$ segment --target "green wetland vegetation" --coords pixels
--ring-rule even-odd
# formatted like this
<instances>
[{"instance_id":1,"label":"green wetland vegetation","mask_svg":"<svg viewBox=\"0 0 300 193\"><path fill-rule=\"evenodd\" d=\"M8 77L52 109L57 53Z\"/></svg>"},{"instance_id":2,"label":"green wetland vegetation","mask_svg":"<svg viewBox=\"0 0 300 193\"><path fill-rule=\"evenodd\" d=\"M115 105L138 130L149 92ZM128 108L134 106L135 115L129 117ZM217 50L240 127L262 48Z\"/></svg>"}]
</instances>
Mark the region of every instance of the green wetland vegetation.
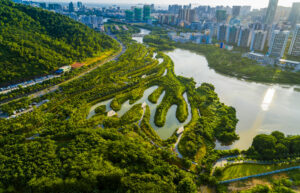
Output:
<instances>
[{"instance_id":1,"label":"green wetland vegetation","mask_svg":"<svg viewBox=\"0 0 300 193\"><path fill-rule=\"evenodd\" d=\"M50 101L31 111L12 119L0 119L0 192L104 192L172 192L193 193L198 192L201 185L216 187L218 178L211 175L214 162L220 158L226 156L239 154L240 150L231 150L223 151L214 149L216 139L223 144L230 144L239 138L235 132L237 121L235 109L226 105L220 101L213 85L205 83L197 87L193 79L175 75L173 61L156 47L139 44L131 40L131 34L138 31L133 27L128 27L128 33L119 33L114 24L108 24L106 28L115 28L111 30L126 47L126 51L115 61L107 62L89 73L79 78L60 85L56 91L37 98L23 98L9 103L1 107L6 112L22 108L27 108L33 103L47 99ZM156 104L164 92L162 100L157 106L154 117L154 123L159 127L165 125L168 111L174 104L177 108L176 117L181 123L188 119L188 104L191 108L192 118L185 128L177 148L184 158L179 157L174 150L174 145L179 138L175 133L168 139L162 140L150 124L150 109L148 105L143 108L141 103L135 104L138 100L142 98L146 90L154 86L158 87L148 96L149 101ZM90 29L84 27L86 36L80 36L88 41L94 41L96 45L101 51L118 48L117 42L113 41L107 36L99 34ZM57 21L58 30L61 23L72 23L76 26L83 26L64 17L38 9L14 4L4 0L2 5L25 11L33 9L32 13L49 15L50 21L53 15ZM115 111L120 110L127 101L134 105L121 116L116 115L108 116L110 108ZM99 105L95 110L95 116L88 117L94 105L110 100L110 106ZM99 49L78 50L80 54L88 50L92 57ZM72 59L79 60L78 56L69 57L68 63ZM254 156L261 152L257 149L254 149ZM187 94L188 102L184 100L183 94ZM98 35L103 41L98 43ZM55 28L56 24L50 28Z\"/></svg>"},{"instance_id":2,"label":"green wetland vegetation","mask_svg":"<svg viewBox=\"0 0 300 193\"><path fill-rule=\"evenodd\" d=\"M0 187L1 191L18 192L127 192L197 192L197 185L209 183L216 184L216 179L209 177L210 169L201 159L197 168L191 167L194 160L195 150L201 144L195 141L195 147L184 150L191 158L179 159L171 149L177 138L175 134L166 140L162 140L151 127L149 106L142 110L141 104L136 104L121 117L115 116L107 117L104 106L100 106L95 109L96 113L93 117L86 119L93 105L112 98L111 108L117 110L128 100L132 104L143 96L144 91L153 86L157 86L158 90L151 94L152 102L156 102L158 96L165 92L162 102L158 105L155 115L155 124L164 126L166 114L172 105L177 105L176 117L182 122L188 117L187 104L182 96L186 92L193 112L193 117L189 125L189 130L205 139L205 143L201 143L208 153L214 154L216 159L223 155L237 153L233 151L224 152L213 150L215 138L227 143L238 139L232 126L237 122L233 108L220 103L212 85L204 84L197 89L193 80L182 77L176 76L173 69L173 63L167 55L159 53L153 58L155 52L153 48L138 44L127 39L126 52L116 61L109 62L80 78L61 85L59 90L36 99L27 99L10 102L8 106L19 108L25 108L34 101L51 100L33 111L12 119L0 119L0 149L1 165ZM199 107L207 118L220 117L212 122L202 123L197 112ZM211 128L202 133L195 130L194 124L204 128L208 124ZM214 159L208 159L208 155L204 161L212 165ZM218 111L232 111L230 115ZM161 64L157 59L163 59ZM197 97L192 96L197 92ZM189 168L193 171L188 173Z\"/></svg>"},{"instance_id":3,"label":"green wetland vegetation","mask_svg":"<svg viewBox=\"0 0 300 193\"><path fill-rule=\"evenodd\" d=\"M140 105L136 105L121 117L108 117L100 113L89 119L86 118L93 103L133 91L141 85L149 85L150 80L158 78L163 74L165 65L158 65L157 60L153 59L151 51L140 44L128 45L126 53L120 57L119 62L110 62L95 70L83 77L62 86L60 91L48 95L50 102L32 112L16 118L7 120L1 119L0 155L2 160L0 165L1 177L1 190L16 192L90 192L96 191L105 192L124 192L128 191L135 192L195 192L196 188L194 176L178 167L175 163L181 163L170 150L163 151L151 144L143 130L138 126L137 121L141 119L142 113ZM143 79L139 76L146 72L150 69L148 78ZM152 138L151 130L147 132ZM149 116L146 111L145 117ZM104 129L100 125L104 125Z\"/></svg>"}]
</instances>

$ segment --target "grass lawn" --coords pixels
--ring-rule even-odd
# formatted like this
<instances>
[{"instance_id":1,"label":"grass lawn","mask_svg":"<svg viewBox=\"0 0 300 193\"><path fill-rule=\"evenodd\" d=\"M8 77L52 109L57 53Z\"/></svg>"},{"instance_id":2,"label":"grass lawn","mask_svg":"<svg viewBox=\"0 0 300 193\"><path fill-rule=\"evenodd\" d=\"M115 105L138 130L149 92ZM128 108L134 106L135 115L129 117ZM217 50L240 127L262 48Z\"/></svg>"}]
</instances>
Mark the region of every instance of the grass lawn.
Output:
<instances>
[{"instance_id":1,"label":"grass lawn","mask_svg":"<svg viewBox=\"0 0 300 193\"><path fill-rule=\"evenodd\" d=\"M253 175L263 173L272 171L282 169L299 165L299 163L293 163L291 164L274 164L270 165L250 164L239 164L226 167L223 172L222 177L221 176L220 180L226 180L233 179L241 177Z\"/></svg>"},{"instance_id":2,"label":"grass lawn","mask_svg":"<svg viewBox=\"0 0 300 193\"><path fill-rule=\"evenodd\" d=\"M114 50L110 50L108 51L102 52L98 55L100 56L88 58L83 62L85 65L89 65L99 61L103 59L108 57L109 56L113 54Z\"/></svg>"},{"instance_id":3,"label":"grass lawn","mask_svg":"<svg viewBox=\"0 0 300 193\"><path fill-rule=\"evenodd\" d=\"M291 170L291 171L279 173L272 175L265 176L257 178L253 178L246 180L235 182L228 184L227 183L227 188L225 188L226 192L234 192L248 190L253 188L258 185L262 185L267 186L270 188L276 184L273 183L277 183L280 181L284 180L288 180L292 181L292 185L290 189L296 192L299 192L300 188L300 170Z\"/></svg>"}]
</instances>

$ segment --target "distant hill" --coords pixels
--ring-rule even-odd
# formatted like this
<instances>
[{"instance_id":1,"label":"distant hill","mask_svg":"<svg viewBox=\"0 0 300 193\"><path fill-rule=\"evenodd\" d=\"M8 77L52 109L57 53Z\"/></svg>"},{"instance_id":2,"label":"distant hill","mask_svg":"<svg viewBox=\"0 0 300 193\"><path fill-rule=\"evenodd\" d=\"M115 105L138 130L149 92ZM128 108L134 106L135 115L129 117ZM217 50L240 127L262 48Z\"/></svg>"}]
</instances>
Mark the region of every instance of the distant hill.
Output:
<instances>
[{"instance_id":1,"label":"distant hill","mask_svg":"<svg viewBox=\"0 0 300 193\"><path fill-rule=\"evenodd\" d=\"M94 31L86 26L71 19L65 16L41 9L14 3L7 0L0 0L0 85L23 80L42 75L50 72L61 66L70 64L75 61L80 61L85 58L94 56L103 51L117 48L117 43L107 36Z\"/></svg>"}]
</instances>

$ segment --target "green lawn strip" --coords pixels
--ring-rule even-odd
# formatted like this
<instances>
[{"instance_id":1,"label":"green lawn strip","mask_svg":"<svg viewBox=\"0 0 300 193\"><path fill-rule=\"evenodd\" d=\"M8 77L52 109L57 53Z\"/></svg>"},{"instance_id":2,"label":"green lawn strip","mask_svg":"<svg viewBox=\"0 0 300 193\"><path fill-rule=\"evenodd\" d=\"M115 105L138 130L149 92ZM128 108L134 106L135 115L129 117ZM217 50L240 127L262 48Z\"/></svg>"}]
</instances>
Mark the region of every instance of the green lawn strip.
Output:
<instances>
[{"instance_id":1,"label":"green lawn strip","mask_svg":"<svg viewBox=\"0 0 300 193\"><path fill-rule=\"evenodd\" d=\"M291 167L300 165L298 164L300 163L293 163L289 164L273 164L269 165L263 164L238 164L229 166L224 169L223 172L222 176L220 180L226 180L238 178L248 176L264 173L277 170Z\"/></svg>"}]
</instances>

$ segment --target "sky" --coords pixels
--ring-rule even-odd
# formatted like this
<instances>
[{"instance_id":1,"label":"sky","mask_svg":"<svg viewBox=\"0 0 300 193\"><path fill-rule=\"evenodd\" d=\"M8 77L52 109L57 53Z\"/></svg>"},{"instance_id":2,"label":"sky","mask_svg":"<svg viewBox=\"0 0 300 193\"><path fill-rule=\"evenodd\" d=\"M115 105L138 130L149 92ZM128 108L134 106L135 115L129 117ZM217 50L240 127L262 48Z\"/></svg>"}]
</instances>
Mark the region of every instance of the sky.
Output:
<instances>
[{"instance_id":1,"label":"sky","mask_svg":"<svg viewBox=\"0 0 300 193\"><path fill-rule=\"evenodd\" d=\"M194 5L212 5L210 6L222 5L226 6L227 5L231 6L234 5L251 5L253 9L254 8L263 8L268 6L268 4L269 0L78 0L80 1L84 3L93 3L114 4L136 4L141 3L146 4L144 3L150 4L154 3L155 4L188 4L190 3ZM279 0L279 5L284 6L291 7L293 2L300 2L300 0ZM71 1L76 2L77 0L41 0L39 1L52 2L67 2Z\"/></svg>"}]
</instances>

